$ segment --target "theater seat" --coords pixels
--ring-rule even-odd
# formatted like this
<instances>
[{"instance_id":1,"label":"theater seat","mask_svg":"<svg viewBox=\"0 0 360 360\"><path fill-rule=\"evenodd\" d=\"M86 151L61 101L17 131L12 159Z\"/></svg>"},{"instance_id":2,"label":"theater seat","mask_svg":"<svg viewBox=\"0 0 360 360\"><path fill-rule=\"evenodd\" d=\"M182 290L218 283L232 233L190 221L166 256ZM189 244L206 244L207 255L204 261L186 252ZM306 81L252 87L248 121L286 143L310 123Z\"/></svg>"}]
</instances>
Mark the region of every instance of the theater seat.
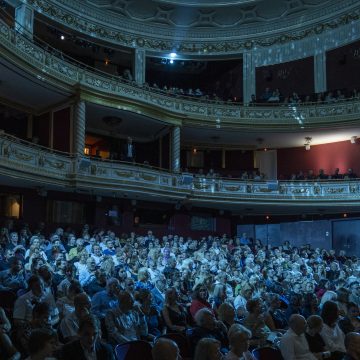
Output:
<instances>
[{"instance_id":1,"label":"theater seat","mask_svg":"<svg viewBox=\"0 0 360 360\"><path fill-rule=\"evenodd\" d=\"M253 350L252 353L254 357L258 360L284 360L281 354L280 350L277 349L272 347L261 347L263 348L258 348Z\"/></svg>"},{"instance_id":2,"label":"theater seat","mask_svg":"<svg viewBox=\"0 0 360 360\"><path fill-rule=\"evenodd\" d=\"M136 341L133 341L122 344L116 345L115 350L116 360L133 360L137 359L142 360L152 360L152 356L151 352L152 348L150 344L145 341L140 340Z\"/></svg>"},{"instance_id":3,"label":"theater seat","mask_svg":"<svg viewBox=\"0 0 360 360\"><path fill-rule=\"evenodd\" d=\"M190 352L190 348L188 340L185 335L184 335L177 333L169 333L158 337L158 339L161 338L166 338L172 340L178 345L180 352L181 357L184 359L188 359L191 357Z\"/></svg>"}]
</instances>

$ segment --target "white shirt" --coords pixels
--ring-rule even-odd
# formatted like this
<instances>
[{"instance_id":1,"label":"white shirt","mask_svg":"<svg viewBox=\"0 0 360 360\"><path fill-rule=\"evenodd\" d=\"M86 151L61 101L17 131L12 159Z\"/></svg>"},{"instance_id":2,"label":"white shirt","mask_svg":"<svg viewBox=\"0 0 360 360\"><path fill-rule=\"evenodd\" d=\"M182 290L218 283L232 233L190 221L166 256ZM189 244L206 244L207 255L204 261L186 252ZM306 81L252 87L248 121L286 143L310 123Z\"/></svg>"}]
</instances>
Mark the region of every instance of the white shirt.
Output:
<instances>
[{"instance_id":1,"label":"white shirt","mask_svg":"<svg viewBox=\"0 0 360 360\"><path fill-rule=\"evenodd\" d=\"M320 333L326 345L326 346L330 352L339 351L345 353L346 351L344 343L345 336L343 332L339 327L337 324L334 328L329 327L327 324L324 324L321 332Z\"/></svg>"},{"instance_id":2,"label":"white shirt","mask_svg":"<svg viewBox=\"0 0 360 360\"><path fill-rule=\"evenodd\" d=\"M305 334L297 335L291 328L282 336L279 348L284 359L289 360L316 360L316 357L310 352L308 343L306 339Z\"/></svg>"}]
</instances>

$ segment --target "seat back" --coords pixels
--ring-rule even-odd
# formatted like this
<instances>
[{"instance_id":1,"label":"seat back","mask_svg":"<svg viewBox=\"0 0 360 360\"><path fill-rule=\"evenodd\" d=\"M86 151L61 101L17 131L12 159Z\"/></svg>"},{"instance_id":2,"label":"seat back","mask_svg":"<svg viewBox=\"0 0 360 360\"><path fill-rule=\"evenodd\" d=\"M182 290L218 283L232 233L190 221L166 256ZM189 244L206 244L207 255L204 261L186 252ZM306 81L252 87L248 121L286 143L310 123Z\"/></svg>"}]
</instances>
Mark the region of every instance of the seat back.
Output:
<instances>
[{"instance_id":1,"label":"seat back","mask_svg":"<svg viewBox=\"0 0 360 360\"><path fill-rule=\"evenodd\" d=\"M261 347L263 348L258 348L253 350L252 353L254 357L258 360L270 360L268 359L275 360L284 360L281 354L280 350L276 349L272 347Z\"/></svg>"},{"instance_id":2,"label":"seat back","mask_svg":"<svg viewBox=\"0 0 360 360\"><path fill-rule=\"evenodd\" d=\"M191 353L189 343L187 338L183 334L175 333L169 333L158 337L158 339L161 338L166 338L171 340L175 342L178 346L180 353L180 354L184 359L189 358L191 357Z\"/></svg>"},{"instance_id":3,"label":"seat back","mask_svg":"<svg viewBox=\"0 0 360 360\"><path fill-rule=\"evenodd\" d=\"M138 341L133 341L122 344L116 345L115 350L116 360L137 360L135 359L144 360L152 360L152 356L151 352L152 348L150 344L146 341L136 340Z\"/></svg>"}]
</instances>

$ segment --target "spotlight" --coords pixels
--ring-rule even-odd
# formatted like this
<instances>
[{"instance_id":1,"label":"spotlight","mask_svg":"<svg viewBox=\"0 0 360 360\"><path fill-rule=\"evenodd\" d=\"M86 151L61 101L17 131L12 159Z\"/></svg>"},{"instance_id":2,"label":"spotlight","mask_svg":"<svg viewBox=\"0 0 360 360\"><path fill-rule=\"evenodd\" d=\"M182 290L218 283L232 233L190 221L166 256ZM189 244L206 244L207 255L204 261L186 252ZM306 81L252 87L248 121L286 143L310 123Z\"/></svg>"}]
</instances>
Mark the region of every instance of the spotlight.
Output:
<instances>
[{"instance_id":1,"label":"spotlight","mask_svg":"<svg viewBox=\"0 0 360 360\"><path fill-rule=\"evenodd\" d=\"M65 36L63 35L61 35L60 38L61 40L65 40Z\"/></svg>"},{"instance_id":2,"label":"spotlight","mask_svg":"<svg viewBox=\"0 0 360 360\"><path fill-rule=\"evenodd\" d=\"M172 59L177 57L177 53L173 52L171 53L170 54L170 58L172 58Z\"/></svg>"}]
</instances>

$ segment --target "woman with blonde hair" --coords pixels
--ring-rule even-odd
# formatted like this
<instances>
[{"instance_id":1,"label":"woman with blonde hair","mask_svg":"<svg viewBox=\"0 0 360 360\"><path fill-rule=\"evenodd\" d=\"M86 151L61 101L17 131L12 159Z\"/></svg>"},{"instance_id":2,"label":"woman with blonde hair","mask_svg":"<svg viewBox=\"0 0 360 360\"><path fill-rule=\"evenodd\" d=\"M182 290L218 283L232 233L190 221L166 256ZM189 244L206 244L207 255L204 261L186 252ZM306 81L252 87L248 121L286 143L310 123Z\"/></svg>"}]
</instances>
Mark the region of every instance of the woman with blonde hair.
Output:
<instances>
[{"instance_id":1,"label":"woman with blonde hair","mask_svg":"<svg viewBox=\"0 0 360 360\"><path fill-rule=\"evenodd\" d=\"M212 338L202 338L198 343L195 350L194 360L219 360L223 359L223 355L220 351L221 345L220 341L217 340Z\"/></svg>"}]
</instances>

